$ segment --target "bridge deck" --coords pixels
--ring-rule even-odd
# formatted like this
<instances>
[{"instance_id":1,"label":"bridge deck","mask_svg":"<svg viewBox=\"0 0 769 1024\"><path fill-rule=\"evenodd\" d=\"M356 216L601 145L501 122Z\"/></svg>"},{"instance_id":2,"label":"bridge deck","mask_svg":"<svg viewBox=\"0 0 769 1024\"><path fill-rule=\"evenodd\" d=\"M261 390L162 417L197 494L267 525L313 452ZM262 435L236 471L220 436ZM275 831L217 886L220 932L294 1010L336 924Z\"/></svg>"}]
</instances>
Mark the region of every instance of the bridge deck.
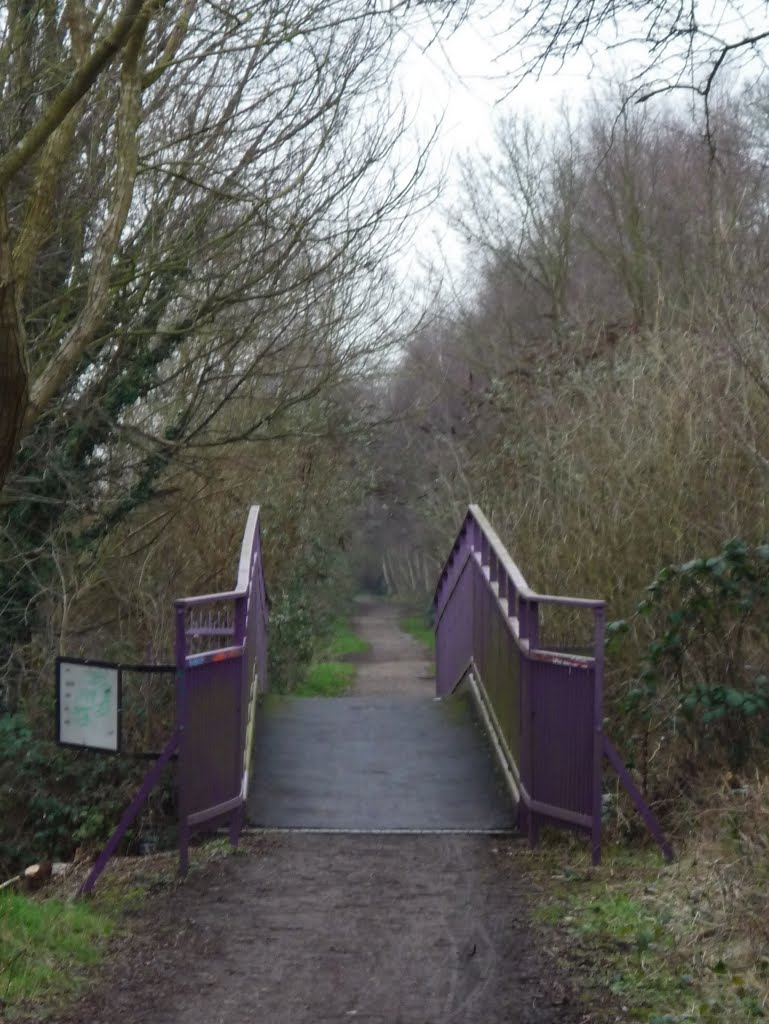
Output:
<instances>
[{"instance_id":1,"label":"bridge deck","mask_svg":"<svg viewBox=\"0 0 769 1024\"><path fill-rule=\"evenodd\" d=\"M395 696L375 695L338 698L272 698L265 703L257 725L249 814L250 822L256 826L376 831L421 830L493 831L512 828L513 810L509 796L496 773L492 755L467 698L438 701L428 696Z\"/></svg>"}]
</instances>

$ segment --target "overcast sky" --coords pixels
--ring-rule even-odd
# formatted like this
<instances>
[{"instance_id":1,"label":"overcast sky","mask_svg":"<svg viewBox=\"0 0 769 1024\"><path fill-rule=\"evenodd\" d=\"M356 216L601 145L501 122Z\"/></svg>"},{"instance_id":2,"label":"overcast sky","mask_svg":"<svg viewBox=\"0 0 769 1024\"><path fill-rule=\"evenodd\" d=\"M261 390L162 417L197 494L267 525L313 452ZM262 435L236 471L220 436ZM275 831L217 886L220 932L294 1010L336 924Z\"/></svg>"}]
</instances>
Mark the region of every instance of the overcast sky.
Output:
<instances>
[{"instance_id":1,"label":"overcast sky","mask_svg":"<svg viewBox=\"0 0 769 1024\"><path fill-rule=\"evenodd\" d=\"M500 111L528 111L545 120L553 119L564 100L575 110L593 91L600 92L608 82L628 77L647 62L647 49L641 44L615 46L619 40L643 37L648 29L641 21L624 17L618 25L608 25L601 39L590 39L589 49L537 79L528 79L511 89L520 60L520 52L505 53L512 39L506 34L511 8L503 3L494 17L469 19L448 38L428 46L431 36L425 24L413 31L398 71L398 83L414 120L413 134L426 139L436 123L443 118L429 168L432 175L446 174L442 205L451 205L457 194L459 157L493 150L493 121ZM703 0L696 6L701 30L709 32L713 47L766 29L764 0ZM422 215L413 251L402 262L403 277L413 277L418 271L419 257L445 258L452 268L461 266L461 249L439 205ZM733 62L728 74L751 78L766 72L767 65L747 51ZM669 46L659 70L661 80L669 80L678 59L675 46ZM705 69L710 67L707 50L703 51Z\"/></svg>"},{"instance_id":2,"label":"overcast sky","mask_svg":"<svg viewBox=\"0 0 769 1024\"><path fill-rule=\"evenodd\" d=\"M553 117L564 99L577 103L586 97L595 81L589 80L590 64L587 55L572 60L556 74L543 75L538 81L526 80L512 92L511 87L518 59L515 55L506 55L501 19L469 20L439 44L430 42L430 34L426 26L411 36L398 70L397 81L413 121L413 134L423 142L440 122L428 172L436 177L444 174L445 184L441 202L422 215L413 250L401 267L404 276L413 277L422 258L445 259L455 270L461 262L461 247L446 223L445 209L457 195L459 158L467 154L492 151L494 119L501 111L529 111L545 119Z\"/></svg>"}]
</instances>

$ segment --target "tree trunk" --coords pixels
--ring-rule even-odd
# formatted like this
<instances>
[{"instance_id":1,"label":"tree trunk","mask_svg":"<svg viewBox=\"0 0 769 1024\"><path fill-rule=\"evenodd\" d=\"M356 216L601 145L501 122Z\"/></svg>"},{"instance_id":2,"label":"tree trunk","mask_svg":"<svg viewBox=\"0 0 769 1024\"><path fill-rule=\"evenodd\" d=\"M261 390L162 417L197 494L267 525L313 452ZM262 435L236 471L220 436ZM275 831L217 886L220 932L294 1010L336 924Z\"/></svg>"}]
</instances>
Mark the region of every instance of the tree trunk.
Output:
<instances>
[{"instance_id":1,"label":"tree trunk","mask_svg":"<svg viewBox=\"0 0 769 1024\"><path fill-rule=\"evenodd\" d=\"M24 329L19 309L10 235L8 224L5 197L0 193L0 492L6 479L15 455L29 396L29 383Z\"/></svg>"}]
</instances>

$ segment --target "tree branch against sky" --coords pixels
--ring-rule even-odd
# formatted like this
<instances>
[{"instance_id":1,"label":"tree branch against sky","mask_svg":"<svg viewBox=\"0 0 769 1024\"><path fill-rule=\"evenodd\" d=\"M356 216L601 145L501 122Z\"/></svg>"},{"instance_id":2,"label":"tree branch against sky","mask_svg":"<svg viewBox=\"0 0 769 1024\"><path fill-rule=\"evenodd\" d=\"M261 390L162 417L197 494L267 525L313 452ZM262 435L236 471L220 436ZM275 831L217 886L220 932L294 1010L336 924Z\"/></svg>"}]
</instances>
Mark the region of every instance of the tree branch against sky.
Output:
<instances>
[{"instance_id":1,"label":"tree branch against sky","mask_svg":"<svg viewBox=\"0 0 769 1024\"><path fill-rule=\"evenodd\" d=\"M351 274L351 252L367 234L379 260L384 247L373 239L377 225L400 217L409 197L380 175L403 131L386 100L397 25L411 14L408 0L357 5L348 0L262 0L221 5L205 0L106 0L95 10L78 0L9 0L0 25L0 488L22 441L53 411L72 407L135 352L134 323L147 316L164 340L150 343L155 368L183 344L173 323L194 324L196 304L209 332L219 310L232 307L235 283L241 287L241 304L272 291L278 304L313 278L326 281L331 263ZM237 247L251 252L249 285L244 289ZM462 18L458 4L433 5L439 17ZM370 182L375 175L386 183L380 200ZM304 277L296 271L304 252Z\"/></svg>"},{"instance_id":2,"label":"tree branch against sky","mask_svg":"<svg viewBox=\"0 0 769 1024\"><path fill-rule=\"evenodd\" d=\"M521 53L518 79L563 67L574 55L588 53L597 68L606 65L607 55L625 63L631 99L642 103L661 93L683 90L702 98L707 112L719 75L728 68L735 74L749 66L759 74L765 69L769 32L766 3L747 0L690 0L681 4L673 0L599 0L598 4L581 0L525 0L514 7L516 13L510 24L512 48Z\"/></svg>"}]
</instances>

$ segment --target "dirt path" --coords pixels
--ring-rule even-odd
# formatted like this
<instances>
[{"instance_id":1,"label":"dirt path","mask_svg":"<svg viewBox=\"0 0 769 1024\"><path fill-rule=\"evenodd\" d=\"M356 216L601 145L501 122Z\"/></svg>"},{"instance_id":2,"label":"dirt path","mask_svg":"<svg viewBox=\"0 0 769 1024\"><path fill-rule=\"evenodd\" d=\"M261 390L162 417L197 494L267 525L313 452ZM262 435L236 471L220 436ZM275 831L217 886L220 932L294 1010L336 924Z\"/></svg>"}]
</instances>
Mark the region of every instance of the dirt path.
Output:
<instances>
[{"instance_id":1,"label":"dirt path","mask_svg":"<svg viewBox=\"0 0 769 1024\"><path fill-rule=\"evenodd\" d=\"M120 945L102 988L86 997L62 1024L317 1024L322 1022L380 1024L563 1024L579 1019L526 923L531 904L530 881L512 869L519 839L478 835L330 834L287 832L249 838L249 856L230 858L191 877L173 892L159 895L140 915L135 938ZM421 647L398 629L399 609L374 603L362 606L355 627L372 647L360 664L356 697L394 695L432 700L432 668Z\"/></svg>"},{"instance_id":2,"label":"dirt path","mask_svg":"<svg viewBox=\"0 0 769 1024\"><path fill-rule=\"evenodd\" d=\"M567 989L543 962L525 922L531 893L506 863L513 841L471 836L362 836L284 834L267 838L255 855L223 862L158 901L147 916L154 939L123 950L104 989L86 998L62 1024L303 1024L352 1021L371 1024L565 1024L579 1019L568 1002Z\"/></svg>"},{"instance_id":3,"label":"dirt path","mask_svg":"<svg viewBox=\"0 0 769 1024\"><path fill-rule=\"evenodd\" d=\"M354 631L371 646L369 651L355 659L359 667L352 694L362 696L434 696L434 673L432 661L424 647L400 629L399 622L404 610L391 604L374 601L361 601L353 622Z\"/></svg>"}]
</instances>

